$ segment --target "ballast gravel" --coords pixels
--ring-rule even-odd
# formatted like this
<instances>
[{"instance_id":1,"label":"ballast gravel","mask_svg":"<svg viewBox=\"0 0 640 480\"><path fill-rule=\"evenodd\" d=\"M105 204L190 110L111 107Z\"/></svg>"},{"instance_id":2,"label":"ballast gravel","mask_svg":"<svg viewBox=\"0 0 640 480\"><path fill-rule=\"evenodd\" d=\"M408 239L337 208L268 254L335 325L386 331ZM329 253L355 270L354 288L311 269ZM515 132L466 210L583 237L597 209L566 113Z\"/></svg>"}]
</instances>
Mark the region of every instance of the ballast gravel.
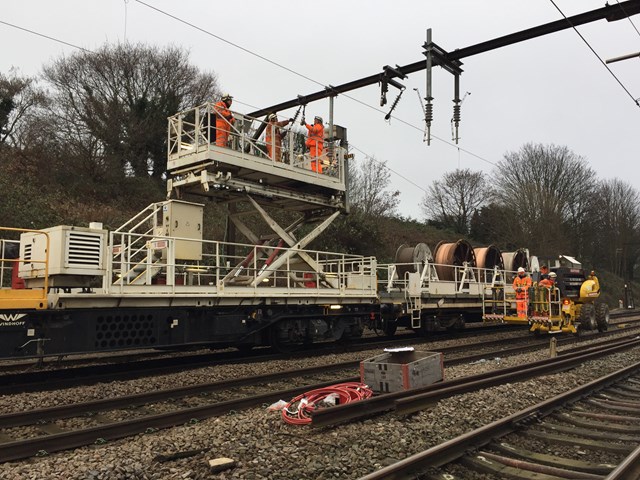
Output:
<instances>
[{"instance_id":1,"label":"ballast gravel","mask_svg":"<svg viewBox=\"0 0 640 480\"><path fill-rule=\"evenodd\" d=\"M567 372L500 386L442 400L433 408L405 418L389 414L373 417L359 422L323 429L290 425L283 422L279 413L262 408L236 412L204 421L107 443L0 465L0 479L122 480L129 479L242 479L299 480L357 479L378 469L611 372L622 366L640 362L640 349L636 348L601 360L591 361ZM1 412L18 411L125 394L249 375L327 363L326 358L218 367L127 382L116 382L78 389L24 394L0 397ZM505 358L490 358L470 364L446 368L444 377L449 379L540 360L548 356L548 350L543 350ZM212 475L208 461L224 456L236 461L235 467ZM335 362L368 358L381 352L360 352L335 356ZM179 452L191 452L193 456L176 460L160 461ZM427 347L435 352L446 344L435 342ZM474 476L473 480L490 478L490 476Z\"/></svg>"}]
</instances>

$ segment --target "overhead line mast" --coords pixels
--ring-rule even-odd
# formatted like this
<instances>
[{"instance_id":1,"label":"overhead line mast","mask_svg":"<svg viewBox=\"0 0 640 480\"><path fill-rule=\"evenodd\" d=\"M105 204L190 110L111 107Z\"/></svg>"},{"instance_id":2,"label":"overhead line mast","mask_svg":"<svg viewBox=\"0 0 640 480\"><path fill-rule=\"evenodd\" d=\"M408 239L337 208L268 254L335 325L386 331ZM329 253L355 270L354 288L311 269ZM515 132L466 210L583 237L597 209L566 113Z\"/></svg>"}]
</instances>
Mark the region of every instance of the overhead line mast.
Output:
<instances>
[{"instance_id":1,"label":"overhead line mast","mask_svg":"<svg viewBox=\"0 0 640 480\"><path fill-rule=\"evenodd\" d=\"M596 21L604 19L608 21L617 21L631 16L640 13L640 0L629 0L613 5L607 5L601 8L517 32L446 53L446 60L450 62L549 34ZM300 95L295 99L258 110L248 115L252 117L260 117L272 112L280 111L367 86L379 83L383 77L390 78L411 74L426 68L425 59L403 66L397 66L394 70L386 69L382 72L337 86L328 86L323 90L307 95ZM441 61L434 57L432 61L432 66L442 65Z\"/></svg>"}]
</instances>

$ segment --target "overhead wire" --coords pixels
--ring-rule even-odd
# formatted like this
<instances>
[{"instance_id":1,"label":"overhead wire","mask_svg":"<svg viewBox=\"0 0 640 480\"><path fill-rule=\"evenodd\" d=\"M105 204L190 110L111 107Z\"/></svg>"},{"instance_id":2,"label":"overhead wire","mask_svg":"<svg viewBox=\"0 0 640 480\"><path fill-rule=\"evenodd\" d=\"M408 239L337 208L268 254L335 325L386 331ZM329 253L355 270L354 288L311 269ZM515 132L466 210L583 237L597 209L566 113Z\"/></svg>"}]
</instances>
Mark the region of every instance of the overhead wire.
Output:
<instances>
[{"instance_id":1,"label":"overhead wire","mask_svg":"<svg viewBox=\"0 0 640 480\"><path fill-rule=\"evenodd\" d=\"M325 88L331 87L308 76L294 70L242 46L226 39L209 31L149 4L141 0L135 0L136 2L168 17L215 38L230 45L287 71L302 78ZM68 46L90 53L95 53L83 47L22 27L6 22L0 20L1 23ZM488 160L483 157L468 150L462 148L436 135L431 134L433 138L445 144L456 148L458 152L462 151L469 155L493 166L498 166L495 162ZM379 113L385 113L385 111L345 93L340 94L350 100L375 111ZM403 124L419 131L424 129L403 119L396 116L391 117ZM388 166L383 166L401 178L417 186L416 184ZM244 103L236 99L236 103L246 105L252 108L259 108L252 105ZM361 151L368 159L373 157ZM125 11L129 1L125 0Z\"/></svg>"},{"instance_id":2,"label":"overhead wire","mask_svg":"<svg viewBox=\"0 0 640 480\"><path fill-rule=\"evenodd\" d=\"M325 88L331 88L331 86L325 84L270 59L247 48L226 39L194 24L147 3L142 0L134 0L138 3L166 16L206 34L243 51L251 55L261 59L273 65L283 69L293 74ZM380 113L386 114L386 112L376 107L343 92L341 95L353 101ZM464 152L478 159L494 166L498 165L497 164L465 149L459 149ZM396 120L410 127L422 132L422 128L398 117L391 116ZM457 149L458 146L433 134L433 138ZM396 171L392 173L399 175Z\"/></svg>"},{"instance_id":3,"label":"overhead wire","mask_svg":"<svg viewBox=\"0 0 640 480\"><path fill-rule=\"evenodd\" d=\"M49 36L20 26L4 21L0 20L0 23L21 30L53 41L59 43L81 50L88 53L95 53L95 52L80 46Z\"/></svg>"},{"instance_id":4,"label":"overhead wire","mask_svg":"<svg viewBox=\"0 0 640 480\"><path fill-rule=\"evenodd\" d=\"M554 0L550 0L550 1L558 11L567 21L578 35L601 63L614 78L636 105L640 108L640 104L637 99L633 97L633 96L626 87L613 72L605 62L596 52L590 44L571 22L555 2Z\"/></svg>"},{"instance_id":5,"label":"overhead wire","mask_svg":"<svg viewBox=\"0 0 640 480\"><path fill-rule=\"evenodd\" d=\"M620 4L619 0L616 0L622 11L625 15L635 30L638 35L640 36L640 32L632 20L630 15L628 15L623 5L621 4Z\"/></svg>"},{"instance_id":6,"label":"overhead wire","mask_svg":"<svg viewBox=\"0 0 640 480\"><path fill-rule=\"evenodd\" d=\"M272 60L264 56L202 28L196 25L149 4L141 0L134 0L138 3L157 12L228 44L260 59L302 78L325 88L330 88L330 87L310 77ZM53 37L6 22L0 20L0 23L46 38L50 40L76 48L89 53L95 53L90 50ZM458 153L461 151L479 160L494 166L498 164L481 156L441 138L436 135L432 135L433 138L445 144L457 149ZM577 30L575 26L571 25L572 27L606 68L638 106L638 101L630 93L622 83L608 67L582 35ZM343 96L353 101L380 113L385 113L384 111L376 107L347 94L342 93ZM409 179L383 163L378 161L382 165L390 171L404 180L423 190L425 190ZM419 131L423 129L397 116L391 117L403 124ZM554 0L550 0L563 17L569 21L560 8L555 4ZM367 157L377 161L374 157L369 155L362 150L355 148ZM236 102L255 108L257 108L251 105L238 101ZM125 4L129 2L125 0Z\"/></svg>"}]
</instances>

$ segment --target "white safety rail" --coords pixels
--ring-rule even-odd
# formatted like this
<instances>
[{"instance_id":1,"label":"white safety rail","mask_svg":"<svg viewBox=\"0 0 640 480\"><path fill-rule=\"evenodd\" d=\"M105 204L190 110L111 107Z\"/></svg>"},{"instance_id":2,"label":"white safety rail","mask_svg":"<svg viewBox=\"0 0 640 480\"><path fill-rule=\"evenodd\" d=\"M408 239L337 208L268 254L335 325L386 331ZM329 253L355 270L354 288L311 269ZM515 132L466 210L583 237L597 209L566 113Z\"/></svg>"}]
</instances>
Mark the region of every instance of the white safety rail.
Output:
<instances>
[{"instance_id":1,"label":"white safety rail","mask_svg":"<svg viewBox=\"0 0 640 480\"><path fill-rule=\"evenodd\" d=\"M254 296L285 297L294 295L308 297L376 297L376 265L375 258L308 250L300 251L312 258L321 270L313 271L308 268L308 264L292 256L287 256L285 261L277 266L275 259L290 250L279 245L251 245L175 237L155 237L149 234L139 234L128 232L112 232L109 247L108 285L105 285L106 293L124 295L128 294L167 295L182 293L192 295L221 296ZM200 243L202 255L200 260L175 260L176 246L182 242Z\"/></svg>"},{"instance_id":2,"label":"white safety rail","mask_svg":"<svg viewBox=\"0 0 640 480\"><path fill-rule=\"evenodd\" d=\"M305 150L305 134L300 131L299 125L281 127L283 137L281 158L269 158L263 132L256 140L256 132L260 129L264 130L265 121L234 112L235 123L226 125L230 132L228 143L224 146L216 145L215 116L212 103L205 104L179 113L169 118L168 143L168 169L171 174L178 175L199 168L205 168L214 161L251 170L273 172L263 168L278 167L280 174L284 177L307 181L316 177L322 184L341 191L345 191L345 165L344 158L346 151L336 142L324 142L323 154L318 158L322 164L322 173L312 170L312 160ZM275 149L272 149L272 157L275 157Z\"/></svg>"},{"instance_id":3,"label":"white safety rail","mask_svg":"<svg viewBox=\"0 0 640 480\"><path fill-rule=\"evenodd\" d=\"M424 261L417 272L414 264L391 264L379 266L380 279L380 289L389 293L398 292L407 292L409 296L430 295L455 295L466 294L481 299L485 288L504 284L505 272L498 269L482 269L465 264L461 266L442 265ZM452 280L440 280L437 271L445 271ZM397 271L405 271L401 279Z\"/></svg>"}]
</instances>

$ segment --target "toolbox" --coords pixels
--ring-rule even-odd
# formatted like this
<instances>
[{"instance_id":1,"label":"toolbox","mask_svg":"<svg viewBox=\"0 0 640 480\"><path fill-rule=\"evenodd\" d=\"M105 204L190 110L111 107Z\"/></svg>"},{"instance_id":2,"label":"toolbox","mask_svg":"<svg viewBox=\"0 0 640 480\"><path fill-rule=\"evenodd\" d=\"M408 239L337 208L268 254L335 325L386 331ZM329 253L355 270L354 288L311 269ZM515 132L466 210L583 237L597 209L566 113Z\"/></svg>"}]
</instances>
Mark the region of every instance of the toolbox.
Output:
<instances>
[{"instance_id":1,"label":"toolbox","mask_svg":"<svg viewBox=\"0 0 640 480\"><path fill-rule=\"evenodd\" d=\"M391 349L380 355L364 360L360 364L360 372L361 382L366 384L376 393L385 393L401 391L422 387L444 380L443 354L438 352L417 351L410 349Z\"/></svg>"}]
</instances>

